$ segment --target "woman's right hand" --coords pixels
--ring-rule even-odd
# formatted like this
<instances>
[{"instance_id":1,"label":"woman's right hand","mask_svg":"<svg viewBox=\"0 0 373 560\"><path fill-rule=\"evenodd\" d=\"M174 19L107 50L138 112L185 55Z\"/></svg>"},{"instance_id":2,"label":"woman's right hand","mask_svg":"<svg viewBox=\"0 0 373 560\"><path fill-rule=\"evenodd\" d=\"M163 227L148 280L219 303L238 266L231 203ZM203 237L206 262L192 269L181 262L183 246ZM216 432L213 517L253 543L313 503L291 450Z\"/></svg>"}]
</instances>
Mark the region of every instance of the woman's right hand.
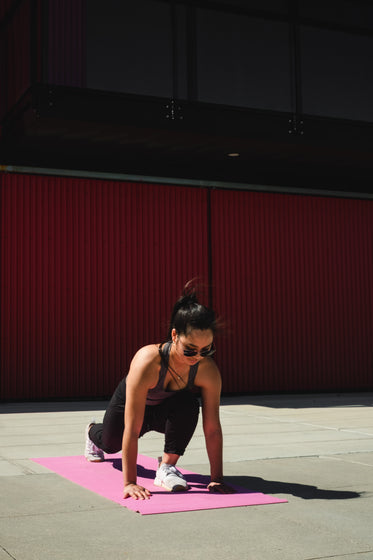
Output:
<instances>
[{"instance_id":1,"label":"woman's right hand","mask_svg":"<svg viewBox=\"0 0 373 560\"><path fill-rule=\"evenodd\" d=\"M151 494L147 489L143 487L133 483L130 483L124 486L124 499L131 497L136 500L141 499L141 500L148 499L150 498Z\"/></svg>"}]
</instances>

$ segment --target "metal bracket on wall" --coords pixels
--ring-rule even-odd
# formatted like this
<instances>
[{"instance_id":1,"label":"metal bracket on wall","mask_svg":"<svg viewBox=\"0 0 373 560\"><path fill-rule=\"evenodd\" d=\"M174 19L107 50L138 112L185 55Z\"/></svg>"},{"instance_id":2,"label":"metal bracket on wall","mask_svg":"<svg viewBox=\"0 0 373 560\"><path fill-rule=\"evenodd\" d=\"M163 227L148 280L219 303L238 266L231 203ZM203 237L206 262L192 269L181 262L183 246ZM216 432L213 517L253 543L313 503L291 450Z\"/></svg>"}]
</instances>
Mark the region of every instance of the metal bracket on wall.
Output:
<instances>
[{"instance_id":1,"label":"metal bracket on wall","mask_svg":"<svg viewBox=\"0 0 373 560\"><path fill-rule=\"evenodd\" d=\"M166 110L165 118L167 119L174 120L178 119L179 120L183 120L182 108L180 104L179 104L173 99L171 99L164 107Z\"/></svg>"},{"instance_id":2,"label":"metal bracket on wall","mask_svg":"<svg viewBox=\"0 0 373 560\"><path fill-rule=\"evenodd\" d=\"M53 89L49 89L48 92L48 104L49 108L50 108L54 107L55 103L54 94L55 93Z\"/></svg>"},{"instance_id":3,"label":"metal bracket on wall","mask_svg":"<svg viewBox=\"0 0 373 560\"><path fill-rule=\"evenodd\" d=\"M304 131L303 127L304 123L302 119L301 119L296 115L292 115L294 116L290 119L288 121L289 124L288 133L294 135L303 135Z\"/></svg>"}]
</instances>

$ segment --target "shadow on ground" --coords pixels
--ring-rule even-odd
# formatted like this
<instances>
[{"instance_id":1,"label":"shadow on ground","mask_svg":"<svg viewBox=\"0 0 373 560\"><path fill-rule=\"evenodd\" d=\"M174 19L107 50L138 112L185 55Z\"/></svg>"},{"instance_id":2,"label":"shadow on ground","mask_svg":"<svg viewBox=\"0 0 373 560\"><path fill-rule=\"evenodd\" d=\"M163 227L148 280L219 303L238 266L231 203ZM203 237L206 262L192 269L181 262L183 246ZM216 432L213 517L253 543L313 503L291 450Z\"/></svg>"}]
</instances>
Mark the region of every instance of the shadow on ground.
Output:
<instances>
[{"instance_id":1,"label":"shadow on ground","mask_svg":"<svg viewBox=\"0 0 373 560\"><path fill-rule=\"evenodd\" d=\"M307 500L313 499L322 500L344 500L360 498L362 493L351 491L345 491L322 489L312 485L307 485L295 483L265 480L259 477L243 476L228 476L224 478L228 484L239 488L239 491L244 490L245 494L248 491L255 493L261 493L271 495L283 494L284 495L292 495ZM196 474L187 474L186 478L189 484L199 486L208 484L210 480L208 476ZM139 477L147 478L152 482L154 480L156 473L155 469L147 469L140 465L138 465L137 473ZM121 459L116 458L108 460L112 462L114 468L121 471L122 467Z\"/></svg>"},{"instance_id":2,"label":"shadow on ground","mask_svg":"<svg viewBox=\"0 0 373 560\"><path fill-rule=\"evenodd\" d=\"M227 394L222 397L221 402L221 406L243 405L262 406L275 409L287 408L292 409L317 408L352 407L373 407L373 392L360 392L358 393L348 393L330 394L326 393L314 394L273 394L263 395L241 394ZM75 411L104 411L108 404L110 397L86 400L64 399L60 399L45 401L0 401L0 411L5 414L22 413L62 412Z\"/></svg>"}]
</instances>

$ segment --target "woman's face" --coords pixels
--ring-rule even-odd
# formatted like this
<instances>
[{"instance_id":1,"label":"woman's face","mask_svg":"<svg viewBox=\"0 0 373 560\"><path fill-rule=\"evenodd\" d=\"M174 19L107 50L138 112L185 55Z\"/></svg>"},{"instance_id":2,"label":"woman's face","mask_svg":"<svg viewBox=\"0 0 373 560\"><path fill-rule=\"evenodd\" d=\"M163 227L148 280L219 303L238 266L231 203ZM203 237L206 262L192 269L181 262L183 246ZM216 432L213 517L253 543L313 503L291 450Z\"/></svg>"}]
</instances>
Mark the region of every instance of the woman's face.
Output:
<instances>
[{"instance_id":1,"label":"woman's face","mask_svg":"<svg viewBox=\"0 0 373 560\"><path fill-rule=\"evenodd\" d=\"M213 332L209 329L203 330L195 329L191 329L185 334L178 335L175 329L172 329L172 339L174 343L177 357L185 363L192 365L204 358L199 354L201 352L210 350L213 343ZM195 351L198 353L194 356L185 356L184 351Z\"/></svg>"}]
</instances>

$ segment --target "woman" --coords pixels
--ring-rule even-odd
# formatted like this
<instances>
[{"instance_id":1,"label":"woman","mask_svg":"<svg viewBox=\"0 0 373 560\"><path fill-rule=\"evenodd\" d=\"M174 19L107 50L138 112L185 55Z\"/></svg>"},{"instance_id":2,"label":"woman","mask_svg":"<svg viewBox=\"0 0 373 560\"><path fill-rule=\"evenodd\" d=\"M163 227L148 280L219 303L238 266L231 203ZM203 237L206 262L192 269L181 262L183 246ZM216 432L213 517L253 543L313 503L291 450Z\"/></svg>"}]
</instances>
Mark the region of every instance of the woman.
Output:
<instances>
[{"instance_id":1,"label":"woman","mask_svg":"<svg viewBox=\"0 0 373 560\"><path fill-rule=\"evenodd\" d=\"M170 491L188 490L187 482L175 465L185 450L196 428L199 411L199 402L194 391L199 389L202 400L203 428L210 465L211 482L207 485L211 492L229 493L233 490L223 482L222 433L219 417L221 378L217 365L211 357L215 351L213 341L217 326L214 312L198 302L196 292L187 284L181 297L174 306L171 318L167 342L163 344L153 344L142 347L133 357L128 375L119 384L110 402L102 424L91 424L87 427L85 457L91 461L104 461L104 453L115 453L122 449L122 459L124 483L124 498L149 499L151 492L137 483L137 470L138 438L152 430L165 434L165 443L163 456L160 460L154 484Z\"/></svg>"}]
</instances>

